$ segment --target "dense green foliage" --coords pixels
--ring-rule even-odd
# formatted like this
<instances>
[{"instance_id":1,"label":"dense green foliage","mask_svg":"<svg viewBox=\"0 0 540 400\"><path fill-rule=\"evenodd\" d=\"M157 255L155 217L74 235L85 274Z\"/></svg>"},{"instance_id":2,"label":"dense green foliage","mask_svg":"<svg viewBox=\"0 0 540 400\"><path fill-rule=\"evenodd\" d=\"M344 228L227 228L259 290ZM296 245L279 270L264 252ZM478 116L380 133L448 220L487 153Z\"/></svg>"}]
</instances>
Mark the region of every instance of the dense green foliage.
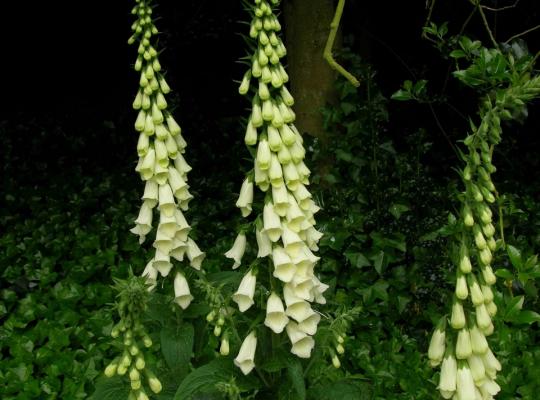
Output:
<instances>
[{"instance_id":1,"label":"dense green foliage","mask_svg":"<svg viewBox=\"0 0 540 400\"><path fill-rule=\"evenodd\" d=\"M222 255L231 245L233 233L242 221L234 205L234 184L248 163L238 157L219 156L222 168L211 176L198 176L208 160L208 146L200 144L187 160L194 166L194 202L189 214L197 241L208 254L205 276L193 290L196 300L184 313L172 303L172 294L154 294L142 319L155 344L150 360L165 389L156 399L281 399L436 399L438 376L429 366L426 353L434 322L446 311L453 292L455 273L448 239L455 233L459 217L460 179L452 167L459 167L459 158L449 146L444 154L431 154L435 134L418 125L412 133L388 130L392 119L390 102L378 88L376 71L349 52L342 54L351 70L363 83L358 91L342 79L337 80L338 102L324 109L327 137L322 139L306 138L307 163L314 171L311 188L321 209L317 223L325 235L320 244L320 278L331 285L325 317L317 337L318 345L311 360L301 361L287 353L266 354L257 360L261 370L244 378L233 365L231 358L218 357L219 341L212 333L213 325L206 320L209 298L226 298L237 287L241 274L229 271ZM82 399L109 400L127 397L127 382L102 377L105 366L117 355L109 336L115 321L113 278L128 279L130 268L139 275L145 264L145 253L128 231L137 212L140 185L132 172L119 168L92 170L75 167L88 160L67 157L52 171L40 159L40 150L55 141L64 153L80 154L81 141L62 141L70 133L59 127L49 135L34 135L28 144L19 142L9 132L27 128L4 123L0 128L4 142L0 220L0 369L1 399ZM540 265L535 255L540 251L540 226L539 183L513 171L535 170L539 163L517 142L520 125L506 124L502 141L492 158L505 161L494 176L499 193L497 219L503 224L506 248L498 246L496 331L489 341L504 367L498 378L502 390L497 399L534 399L540 388L540 358L539 299ZM498 69L497 56L492 63L470 56L471 66L455 76L473 89L466 93L479 97L508 79L508 74L492 75L486 83L484 69ZM332 327L347 329L340 370L331 366ZM394 97L430 103L429 85L408 83ZM231 142L240 147L241 125L222 122ZM454 143L466 138L469 121L456 121ZM459 41L449 41L443 51L460 60L467 51L456 52ZM120 141L125 132L106 129L111 142ZM31 132L51 128L32 122L27 124ZM231 355L237 351L241 338L231 338ZM37 169L48 172L36 179ZM441 29L432 26L432 32L437 36ZM515 111L525 116L526 108ZM170 286L160 293L172 293ZM259 339L271 342L271 335ZM470 109L472 120L477 109Z\"/></svg>"}]
</instances>

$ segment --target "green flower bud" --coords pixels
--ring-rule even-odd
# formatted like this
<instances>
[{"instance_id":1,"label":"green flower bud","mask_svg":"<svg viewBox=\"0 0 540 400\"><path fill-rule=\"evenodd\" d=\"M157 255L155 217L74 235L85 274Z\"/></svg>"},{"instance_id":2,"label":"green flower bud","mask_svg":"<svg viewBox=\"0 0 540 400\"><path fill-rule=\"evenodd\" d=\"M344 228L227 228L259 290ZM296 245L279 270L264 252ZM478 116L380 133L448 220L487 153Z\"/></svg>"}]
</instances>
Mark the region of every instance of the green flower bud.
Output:
<instances>
[{"instance_id":1,"label":"green flower bud","mask_svg":"<svg viewBox=\"0 0 540 400\"><path fill-rule=\"evenodd\" d=\"M111 377L115 375L117 371L118 365L118 361L119 360L115 359L106 367L104 373L106 377Z\"/></svg>"},{"instance_id":2,"label":"green flower bud","mask_svg":"<svg viewBox=\"0 0 540 400\"><path fill-rule=\"evenodd\" d=\"M160 393L162 390L162 385L158 378L150 371L146 371L146 375L148 380L148 384L151 390L156 394Z\"/></svg>"},{"instance_id":3,"label":"green flower bud","mask_svg":"<svg viewBox=\"0 0 540 400\"><path fill-rule=\"evenodd\" d=\"M258 59L253 59L252 61L252 65L251 72L253 77L258 78L262 76L262 71L261 66L258 61Z\"/></svg>"},{"instance_id":4,"label":"green flower bud","mask_svg":"<svg viewBox=\"0 0 540 400\"><path fill-rule=\"evenodd\" d=\"M336 350L338 354L344 354L345 350L343 346L341 345L343 344L339 344L336 346Z\"/></svg>"},{"instance_id":5,"label":"green flower bud","mask_svg":"<svg viewBox=\"0 0 540 400\"><path fill-rule=\"evenodd\" d=\"M158 59L154 59L152 63L152 67L155 72L157 72L161 71L162 68L160 63Z\"/></svg>"},{"instance_id":6,"label":"green flower bud","mask_svg":"<svg viewBox=\"0 0 540 400\"><path fill-rule=\"evenodd\" d=\"M486 248L487 244L480 228L478 225L474 225L476 226L473 226L473 233L476 246L479 250L482 250Z\"/></svg>"},{"instance_id":7,"label":"green flower bud","mask_svg":"<svg viewBox=\"0 0 540 400\"><path fill-rule=\"evenodd\" d=\"M465 226L472 227L474 224L474 220L471 208L466 204L465 203L463 210L463 214L464 222Z\"/></svg>"},{"instance_id":8,"label":"green flower bud","mask_svg":"<svg viewBox=\"0 0 540 400\"><path fill-rule=\"evenodd\" d=\"M143 338L143 343L146 348L150 348L152 345L153 344L151 338L147 335L146 334Z\"/></svg>"},{"instance_id":9,"label":"green flower bud","mask_svg":"<svg viewBox=\"0 0 540 400\"><path fill-rule=\"evenodd\" d=\"M139 380L131 380L130 383L130 385L133 390L137 390L141 388L141 381Z\"/></svg>"},{"instance_id":10,"label":"green flower bud","mask_svg":"<svg viewBox=\"0 0 540 400\"><path fill-rule=\"evenodd\" d=\"M261 70L261 78L264 83L268 83L272 82L273 79L271 71L269 67L268 66L264 66Z\"/></svg>"},{"instance_id":11,"label":"green flower bud","mask_svg":"<svg viewBox=\"0 0 540 400\"><path fill-rule=\"evenodd\" d=\"M141 90L139 90L134 100L132 105L133 107L133 109L138 110L141 108L142 104L142 98L143 94Z\"/></svg>"},{"instance_id":12,"label":"green flower bud","mask_svg":"<svg viewBox=\"0 0 540 400\"><path fill-rule=\"evenodd\" d=\"M457 298L461 300L465 300L468 296L468 294L467 281L465 277L462 273L458 272L456 282L456 286L455 293Z\"/></svg>"},{"instance_id":13,"label":"green flower bud","mask_svg":"<svg viewBox=\"0 0 540 400\"><path fill-rule=\"evenodd\" d=\"M260 66L263 67L267 65L268 65L269 59L263 49L259 49L258 54L258 61Z\"/></svg>"},{"instance_id":14,"label":"green flower bud","mask_svg":"<svg viewBox=\"0 0 540 400\"><path fill-rule=\"evenodd\" d=\"M146 111L147 110L151 107L151 100L149 96L147 94L143 93L142 98L141 104L142 108Z\"/></svg>"},{"instance_id":15,"label":"green flower bud","mask_svg":"<svg viewBox=\"0 0 540 400\"><path fill-rule=\"evenodd\" d=\"M263 120L268 121L272 121L274 117L274 109L271 100L264 100L262 106L262 116Z\"/></svg>"},{"instance_id":16,"label":"green flower bud","mask_svg":"<svg viewBox=\"0 0 540 400\"><path fill-rule=\"evenodd\" d=\"M493 272L491 266L487 265L482 265L481 268L483 278L487 285L494 285L496 281L496 277Z\"/></svg>"},{"instance_id":17,"label":"green flower bud","mask_svg":"<svg viewBox=\"0 0 540 400\"><path fill-rule=\"evenodd\" d=\"M483 294L479 284L478 283L474 275L470 273L467 277L467 281L470 291L471 295L471 299L474 305L477 306L481 304L483 304L484 300Z\"/></svg>"},{"instance_id":18,"label":"green flower bud","mask_svg":"<svg viewBox=\"0 0 540 400\"><path fill-rule=\"evenodd\" d=\"M229 345L229 341L227 337L224 337L221 342L220 349L220 354L223 356L227 356L229 353L230 349Z\"/></svg>"},{"instance_id":19,"label":"green flower bud","mask_svg":"<svg viewBox=\"0 0 540 400\"><path fill-rule=\"evenodd\" d=\"M249 146L255 145L257 142L257 131L255 127L254 127L250 118L247 125L244 140L245 144Z\"/></svg>"},{"instance_id":20,"label":"green flower bud","mask_svg":"<svg viewBox=\"0 0 540 400\"><path fill-rule=\"evenodd\" d=\"M145 127L146 113L142 110L140 110L138 114L137 118L135 122L135 130L139 132L143 132Z\"/></svg>"},{"instance_id":21,"label":"green flower bud","mask_svg":"<svg viewBox=\"0 0 540 400\"><path fill-rule=\"evenodd\" d=\"M465 327L466 322L463 307L461 302L457 299L455 299L452 306L452 309L450 325L455 329L460 329L464 327Z\"/></svg>"},{"instance_id":22,"label":"green flower bud","mask_svg":"<svg viewBox=\"0 0 540 400\"><path fill-rule=\"evenodd\" d=\"M219 325L216 325L214 328L214 336L219 337L221 334L222 329L221 328Z\"/></svg>"},{"instance_id":23,"label":"green flower bud","mask_svg":"<svg viewBox=\"0 0 540 400\"><path fill-rule=\"evenodd\" d=\"M160 76L158 79L159 85L163 94L167 94L170 93L171 90L169 86L163 76Z\"/></svg>"},{"instance_id":24,"label":"green flower bud","mask_svg":"<svg viewBox=\"0 0 540 400\"><path fill-rule=\"evenodd\" d=\"M341 366L340 360L336 354L335 353L332 357L332 363L334 367L334 368L339 369Z\"/></svg>"},{"instance_id":25,"label":"green flower bud","mask_svg":"<svg viewBox=\"0 0 540 400\"><path fill-rule=\"evenodd\" d=\"M139 349L137 345L136 344L132 344L129 349L130 354L133 356L137 355L139 353Z\"/></svg>"},{"instance_id":26,"label":"green flower bud","mask_svg":"<svg viewBox=\"0 0 540 400\"><path fill-rule=\"evenodd\" d=\"M251 76L251 70L248 70L244 75L240 86L239 88L239 92L241 95L245 95L249 91Z\"/></svg>"},{"instance_id":27,"label":"green flower bud","mask_svg":"<svg viewBox=\"0 0 540 400\"><path fill-rule=\"evenodd\" d=\"M259 84L258 94L260 99L264 101L267 101L269 98L270 100L270 92L267 85L264 82L260 81ZM264 112L264 107L263 109L263 114Z\"/></svg>"},{"instance_id":28,"label":"green flower bud","mask_svg":"<svg viewBox=\"0 0 540 400\"><path fill-rule=\"evenodd\" d=\"M216 314L214 310L212 310L208 315L207 313L206 320L209 322L213 321L215 317Z\"/></svg>"},{"instance_id":29,"label":"green flower bud","mask_svg":"<svg viewBox=\"0 0 540 400\"><path fill-rule=\"evenodd\" d=\"M163 110L167 108L167 103L165 98L162 93L158 92L156 95L156 101L157 107L161 110Z\"/></svg>"},{"instance_id":30,"label":"green flower bud","mask_svg":"<svg viewBox=\"0 0 540 400\"><path fill-rule=\"evenodd\" d=\"M466 359L472 355L472 348L470 336L468 329L464 328L459 331L456 345L456 349L455 353L457 359Z\"/></svg>"},{"instance_id":31,"label":"green flower bud","mask_svg":"<svg viewBox=\"0 0 540 400\"><path fill-rule=\"evenodd\" d=\"M258 37L260 44L264 46L269 43L269 39L267 35L264 31L260 31L262 32L259 32L259 37Z\"/></svg>"},{"instance_id":32,"label":"green flower bud","mask_svg":"<svg viewBox=\"0 0 540 400\"><path fill-rule=\"evenodd\" d=\"M131 367L129 371L129 377L131 381L136 381L140 380L140 375L139 371L135 368Z\"/></svg>"},{"instance_id":33,"label":"green flower bud","mask_svg":"<svg viewBox=\"0 0 540 400\"><path fill-rule=\"evenodd\" d=\"M480 261L485 265L490 265L492 260L492 255L491 251L487 246L486 248L480 251Z\"/></svg>"},{"instance_id":34,"label":"green flower bud","mask_svg":"<svg viewBox=\"0 0 540 400\"><path fill-rule=\"evenodd\" d=\"M136 358L135 363L135 367L139 370L143 370L145 367L145 361L143 355L140 353L139 353Z\"/></svg>"},{"instance_id":35,"label":"green flower bud","mask_svg":"<svg viewBox=\"0 0 540 400\"><path fill-rule=\"evenodd\" d=\"M293 97L285 86L282 86L280 90L280 94L284 102L287 106L292 107L294 104L294 99Z\"/></svg>"}]
</instances>

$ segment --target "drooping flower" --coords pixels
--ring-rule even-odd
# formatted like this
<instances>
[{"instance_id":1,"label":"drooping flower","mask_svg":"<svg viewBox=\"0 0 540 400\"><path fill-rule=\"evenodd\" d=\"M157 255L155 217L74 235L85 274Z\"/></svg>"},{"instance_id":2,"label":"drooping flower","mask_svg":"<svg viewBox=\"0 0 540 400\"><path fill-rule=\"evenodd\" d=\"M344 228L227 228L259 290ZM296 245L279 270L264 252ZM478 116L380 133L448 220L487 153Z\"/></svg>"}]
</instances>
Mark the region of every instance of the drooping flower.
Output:
<instances>
[{"instance_id":1,"label":"drooping flower","mask_svg":"<svg viewBox=\"0 0 540 400\"><path fill-rule=\"evenodd\" d=\"M177 272L174 281L175 301L182 309L186 309L189 305L193 299L193 296L191 295L188 283L185 277L181 272Z\"/></svg>"},{"instance_id":2,"label":"drooping flower","mask_svg":"<svg viewBox=\"0 0 540 400\"><path fill-rule=\"evenodd\" d=\"M240 311L244 312L250 308L254 303L253 297L255 292L256 284L256 276L253 272L253 270L249 270L247 274L243 278L240 284L238 289L233 296L233 300L237 303Z\"/></svg>"},{"instance_id":3,"label":"drooping flower","mask_svg":"<svg viewBox=\"0 0 540 400\"><path fill-rule=\"evenodd\" d=\"M239 267L246 248L246 235L242 232L237 235L237 236L231 249L225 253L225 256L234 260L233 269L235 269Z\"/></svg>"},{"instance_id":4,"label":"drooping flower","mask_svg":"<svg viewBox=\"0 0 540 400\"><path fill-rule=\"evenodd\" d=\"M267 302L266 317L264 323L267 326L271 329L276 333L281 333L287 324L289 319L285 313L284 307L282 302L280 298L276 293L272 292L268 298Z\"/></svg>"},{"instance_id":5,"label":"drooping flower","mask_svg":"<svg viewBox=\"0 0 540 400\"><path fill-rule=\"evenodd\" d=\"M244 340L240 348L239 352L237 356L234 360L234 364L241 369L244 375L249 374L255 366L255 355L257 344L257 338L254 330L248 334L248 335Z\"/></svg>"}]
</instances>

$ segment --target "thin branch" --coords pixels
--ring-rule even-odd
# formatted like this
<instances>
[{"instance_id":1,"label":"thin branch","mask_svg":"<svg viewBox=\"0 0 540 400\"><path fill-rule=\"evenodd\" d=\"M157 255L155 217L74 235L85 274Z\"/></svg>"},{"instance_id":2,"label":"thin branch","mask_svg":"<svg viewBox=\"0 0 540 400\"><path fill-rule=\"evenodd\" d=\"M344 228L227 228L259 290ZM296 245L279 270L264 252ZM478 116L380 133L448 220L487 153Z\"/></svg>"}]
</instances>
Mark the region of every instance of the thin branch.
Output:
<instances>
[{"instance_id":1,"label":"thin branch","mask_svg":"<svg viewBox=\"0 0 540 400\"><path fill-rule=\"evenodd\" d=\"M330 31L329 35L323 54L324 59L329 63L330 67L337 71L347 79L352 84L356 87L360 87L360 82L350 73L338 63L335 60L332 53L332 50L339 27L340 22L345 4L345 0L339 0L334 17L330 25Z\"/></svg>"},{"instance_id":2,"label":"thin branch","mask_svg":"<svg viewBox=\"0 0 540 400\"><path fill-rule=\"evenodd\" d=\"M429 5L428 16L427 14L426 20L424 24L424 28L425 26L426 28L431 21L433 12L435 6L436 0L431 0L431 2ZM422 30L422 32L421 37L428 40L435 41L429 37L426 33L425 30ZM429 0L428 0L426 4L426 7L429 2Z\"/></svg>"},{"instance_id":3,"label":"thin branch","mask_svg":"<svg viewBox=\"0 0 540 400\"><path fill-rule=\"evenodd\" d=\"M506 6L498 8L494 8L483 5L480 6L487 11L498 12L514 8L517 6L520 1L521 0L516 0L514 4L509 6Z\"/></svg>"},{"instance_id":4,"label":"thin branch","mask_svg":"<svg viewBox=\"0 0 540 400\"><path fill-rule=\"evenodd\" d=\"M505 44L508 44L509 42L527 34L540 28L540 25L538 25L534 27L522 32L511 37L507 40L503 43Z\"/></svg>"},{"instance_id":5,"label":"thin branch","mask_svg":"<svg viewBox=\"0 0 540 400\"><path fill-rule=\"evenodd\" d=\"M479 0L477 0L477 7L480 14L482 18L484 25L493 44L496 49L500 49L498 44L491 30L485 14Z\"/></svg>"}]
</instances>

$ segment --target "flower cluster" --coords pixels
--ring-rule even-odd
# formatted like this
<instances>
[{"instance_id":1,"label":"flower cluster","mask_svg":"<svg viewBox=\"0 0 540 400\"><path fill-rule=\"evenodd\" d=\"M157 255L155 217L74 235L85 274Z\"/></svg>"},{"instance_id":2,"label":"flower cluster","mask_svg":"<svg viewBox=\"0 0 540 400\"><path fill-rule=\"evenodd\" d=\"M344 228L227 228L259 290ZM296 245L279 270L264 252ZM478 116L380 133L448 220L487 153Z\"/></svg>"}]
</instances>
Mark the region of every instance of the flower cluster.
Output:
<instances>
[{"instance_id":1,"label":"flower cluster","mask_svg":"<svg viewBox=\"0 0 540 400\"><path fill-rule=\"evenodd\" d=\"M497 282L492 269L493 253L496 249L495 228L492 223L492 212L489 204L494 204L496 191L490 175L496 170L491 161L492 146L500 141L500 123L499 110L488 101L484 105L482 122L465 141L469 151L465 157L466 165L462 172L465 190L462 196L463 208L461 217L462 231L459 246L456 256L456 286L453 300L450 324L456 334L447 339L445 330L446 320L441 320L432 337L428 354L431 364L437 367L442 361L439 389L443 398L452 398L456 393L458 399L492 399L501 389L495 381L497 373L502 367L490 350L486 337L493 333L494 327L491 318L497 313L492 286Z\"/></svg>"},{"instance_id":2,"label":"flower cluster","mask_svg":"<svg viewBox=\"0 0 540 400\"><path fill-rule=\"evenodd\" d=\"M129 398L137 400L148 400L149 398L142 384L144 377L152 393L158 394L162 389L162 384L152 371L148 368L142 349L152 347L152 341L145 329L142 317L146 309L148 295L147 286L144 278L136 277L131 275L127 280L117 280L115 288L118 293L119 300L116 306L121 320L112 328L111 335L114 339L122 336L122 345L124 349L121 355L115 358L105 369L105 376L110 377L117 375L129 377L131 388Z\"/></svg>"},{"instance_id":3,"label":"flower cluster","mask_svg":"<svg viewBox=\"0 0 540 400\"><path fill-rule=\"evenodd\" d=\"M258 258L270 257L271 290L268 294L264 324L277 334L285 331L292 345L291 352L299 357L309 358L314 345L314 336L321 316L310 305L314 302L322 304L326 303L323 292L329 287L320 282L314 273L314 267L319 258L313 252L318 250L317 243L322 235L315 227L314 214L319 210L307 188L310 172L304 163L305 150L302 137L294 125L295 115L292 108L294 100L284 84L290 80L280 60L286 55L286 49L279 35L281 27L273 9L280 1L254 0L249 6L252 16L249 35L253 42L254 51L249 60L250 67L243 77L239 90L242 95L251 94L252 107L245 134L245 143L252 148L255 155L254 168L245 178L236 204L244 217L251 215L255 185L264 193L264 204L255 224L255 234L258 247ZM254 297L257 281L257 270L251 267L246 273L233 297L241 312L248 310L254 303ZM254 330L246 338L234 363L247 375L254 366L254 357L257 340ZM226 256L234 261L233 268L240 267L247 242L245 232L240 232Z\"/></svg>"},{"instance_id":4,"label":"flower cluster","mask_svg":"<svg viewBox=\"0 0 540 400\"><path fill-rule=\"evenodd\" d=\"M144 242L146 237L153 229L154 208L159 212L159 220L153 244L155 251L143 272L152 290L157 283L158 274L164 277L168 276L173 268L172 260L183 261L185 256L189 259L191 267L199 271L205 255L189 236L190 227L182 211L187 211L189 202L192 198L187 181L187 174L191 169L184 158L186 143L181 133L181 128L167 109L168 105L165 97L170 91L158 59L158 52L152 44L152 39L158 32L152 20L151 0L138 0L133 12L138 18L131 27L134 32L128 43L138 42L138 56L135 63L135 70L140 72L139 88L132 107L139 111L134 127L140 133L137 148L139 159L136 168L145 184L140 211L131 232L139 236L140 243ZM183 309L187 308L193 298L184 273L178 268L174 274L175 302Z\"/></svg>"}]
</instances>

